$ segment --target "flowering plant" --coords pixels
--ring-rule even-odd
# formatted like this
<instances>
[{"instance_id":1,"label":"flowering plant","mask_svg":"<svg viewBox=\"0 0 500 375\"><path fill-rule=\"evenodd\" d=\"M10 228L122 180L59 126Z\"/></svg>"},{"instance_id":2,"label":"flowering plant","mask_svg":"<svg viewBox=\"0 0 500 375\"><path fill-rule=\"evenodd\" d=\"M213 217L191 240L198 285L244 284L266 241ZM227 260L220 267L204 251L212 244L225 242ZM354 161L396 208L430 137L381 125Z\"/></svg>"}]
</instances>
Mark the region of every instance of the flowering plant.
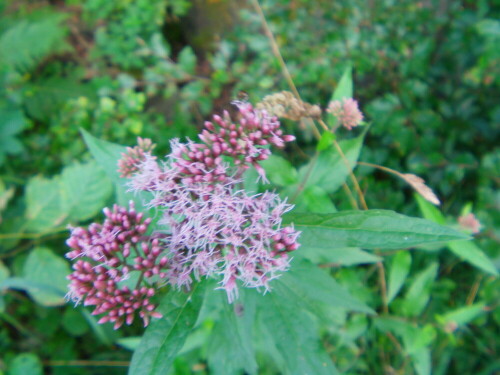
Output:
<instances>
[{"instance_id":1,"label":"flowering plant","mask_svg":"<svg viewBox=\"0 0 500 375\"><path fill-rule=\"evenodd\" d=\"M247 102L234 102L234 115L226 111L206 122L196 141L170 140L171 152L163 159L153 155L154 145L151 140L140 139L135 147L124 149L84 134L91 152L116 182L119 203L104 212L105 222L71 229L68 257L74 261L69 298L93 307L93 314L100 316L99 323L113 322L114 328L135 323L137 316L148 327L132 359L130 374L160 374L170 370L175 357L193 331L203 331L211 345L208 349L208 364L217 373L256 373L258 368L252 336L257 332L262 335L292 373L332 374L337 370L320 344L315 324L328 316L330 310L371 314L376 312L336 283L325 271L317 267L318 259L334 259L330 251L352 251L366 263L377 263L383 272L381 259L360 249L401 249L432 242L467 238L452 229L421 219L407 217L390 211L368 210L352 170L366 132L337 143L335 133L339 124L345 133L365 124L357 103L351 95L341 96L343 87L339 86L323 117L321 107L306 103L287 92L270 95L255 107ZM271 153L296 139L291 135L284 135L278 116L310 125L319 138L316 154L298 172L284 159ZM338 212L325 197L343 185L356 209L360 203L364 210ZM437 198L421 179L417 185L407 175L384 168L411 184L427 200L439 204ZM267 187L270 183L283 188L280 195ZM216 322L208 331L202 323L208 319ZM356 199L347 183L349 179L358 194ZM324 129L322 134L314 127L316 122ZM287 202L287 195L297 207ZM259 181L264 189L259 192Z\"/></svg>"}]
</instances>

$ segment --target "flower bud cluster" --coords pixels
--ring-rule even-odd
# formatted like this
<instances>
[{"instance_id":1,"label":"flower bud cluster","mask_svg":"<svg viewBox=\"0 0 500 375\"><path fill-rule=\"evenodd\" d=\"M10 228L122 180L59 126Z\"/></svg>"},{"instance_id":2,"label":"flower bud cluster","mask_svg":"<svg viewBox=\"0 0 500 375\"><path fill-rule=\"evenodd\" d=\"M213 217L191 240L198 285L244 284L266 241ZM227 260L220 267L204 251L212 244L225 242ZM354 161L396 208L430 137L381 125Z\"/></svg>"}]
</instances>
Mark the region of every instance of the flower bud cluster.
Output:
<instances>
[{"instance_id":1,"label":"flower bud cluster","mask_svg":"<svg viewBox=\"0 0 500 375\"><path fill-rule=\"evenodd\" d=\"M92 223L87 229L79 227L71 229L71 237L66 241L71 250L65 255L71 259L78 259L73 266L73 273L68 276L70 283L69 297L77 302L84 299L84 305L95 306L93 315L106 314L99 322L113 322L115 329L125 323L130 325L138 312L146 327L151 317L160 317L161 315L153 310L157 307L150 300L155 294L155 290L151 285L160 279L166 277L169 266L169 260L165 255L159 239L146 235L151 219L143 219L143 214L135 211L133 203L130 203L129 208L114 206L112 210L104 209L106 218L103 224Z\"/></svg>"},{"instance_id":2,"label":"flower bud cluster","mask_svg":"<svg viewBox=\"0 0 500 375\"><path fill-rule=\"evenodd\" d=\"M268 159L271 151L262 146L272 145L281 148L288 142L292 141L296 138L291 135L284 135L277 118L268 115L266 111L256 111L250 103L242 102L236 102L240 116L237 122L233 122L227 111L224 112L222 117L214 114L212 121L205 122L205 128L199 136L203 143L196 143L190 142L184 145L179 145L174 155L177 159L175 164L184 176L192 178L192 182L225 182L229 176L224 175L221 165L223 156L231 158L235 166L239 167L243 170L252 165L258 170L261 177L265 180L265 173L257 162Z\"/></svg>"},{"instance_id":3,"label":"flower bud cluster","mask_svg":"<svg viewBox=\"0 0 500 375\"><path fill-rule=\"evenodd\" d=\"M360 125L363 119L363 114L359 109L357 101L351 98L344 98L341 100L335 100L330 102L328 106L327 111L337 118L341 125L350 130L354 127Z\"/></svg>"},{"instance_id":4,"label":"flower bud cluster","mask_svg":"<svg viewBox=\"0 0 500 375\"><path fill-rule=\"evenodd\" d=\"M120 177L129 177L138 170L138 165L140 164L145 160L146 154L150 154L151 152L156 146L150 139L143 139L138 136L138 145L132 148L131 147L127 147L126 153L123 153L121 158L118 163L118 172L120 173Z\"/></svg>"}]
</instances>

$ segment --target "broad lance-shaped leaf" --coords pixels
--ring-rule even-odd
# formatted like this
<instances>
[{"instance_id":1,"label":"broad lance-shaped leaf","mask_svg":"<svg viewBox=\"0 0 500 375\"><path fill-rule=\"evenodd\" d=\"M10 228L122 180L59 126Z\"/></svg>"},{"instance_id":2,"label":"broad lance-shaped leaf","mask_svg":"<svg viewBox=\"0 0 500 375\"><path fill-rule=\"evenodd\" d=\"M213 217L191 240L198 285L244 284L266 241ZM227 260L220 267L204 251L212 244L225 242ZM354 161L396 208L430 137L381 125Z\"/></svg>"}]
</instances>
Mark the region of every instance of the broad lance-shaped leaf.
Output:
<instances>
[{"instance_id":1,"label":"broad lance-shaped leaf","mask_svg":"<svg viewBox=\"0 0 500 375\"><path fill-rule=\"evenodd\" d=\"M301 213L292 213L285 215L286 223L293 223L298 230L302 231L300 241L303 246L336 248L343 247L358 247L368 249L396 249L407 248L426 243L451 241L455 240L468 239L468 236L449 228L424 219L410 217L385 210L368 210L364 211L345 211L337 213L327 214Z\"/></svg>"},{"instance_id":2,"label":"broad lance-shaped leaf","mask_svg":"<svg viewBox=\"0 0 500 375\"><path fill-rule=\"evenodd\" d=\"M451 242L446 245L450 251L465 261L482 270L493 275L498 276L498 271L496 267L489 257L473 242L469 241L470 242L459 241L461 242ZM439 223L444 223L446 220L443 214L435 207L430 204L421 197L415 194L415 198L424 217L432 221Z\"/></svg>"},{"instance_id":3,"label":"broad lance-shaped leaf","mask_svg":"<svg viewBox=\"0 0 500 375\"><path fill-rule=\"evenodd\" d=\"M338 142L339 145L348 163L340 155L333 145L322 151L306 165L302 166L299 170L299 181L306 180L305 188L312 186L316 186L321 188L328 193L332 193L342 186L350 172L355 166L362 146L365 133L368 127L362 134L355 138Z\"/></svg>"},{"instance_id":4,"label":"broad lance-shaped leaf","mask_svg":"<svg viewBox=\"0 0 500 375\"><path fill-rule=\"evenodd\" d=\"M375 313L371 308L354 297L334 280L328 273L307 261L297 259L292 262L291 269L282 275L280 279L275 281L273 285L281 285L281 288L291 290L290 294L296 299L303 308L307 308L314 312L321 305L325 305L350 311L356 311L371 314Z\"/></svg>"},{"instance_id":5,"label":"broad lance-shaped leaf","mask_svg":"<svg viewBox=\"0 0 500 375\"><path fill-rule=\"evenodd\" d=\"M411 262L412 260L410 252L406 251L400 251L393 257L390 268L389 277L387 300L390 303L398 293L403 285L410 270Z\"/></svg>"},{"instance_id":6,"label":"broad lance-shaped leaf","mask_svg":"<svg viewBox=\"0 0 500 375\"><path fill-rule=\"evenodd\" d=\"M252 334L255 317L255 307L256 299L261 297L255 290L241 289L239 298L234 304L228 305L226 295L221 295L220 304L223 307L219 317L214 326L211 335L208 339L208 362L211 374L226 375L240 374L242 369L247 374L257 374L257 364L255 360L255 354L252 341Z\"/></svg>"},{"instance_id":7,"label":"broad lance-shaped leaf","mask_svg":"<svg viewBox=\"0 0 500 375\"><path fill-rule=\"evenodd\" d=\"M168 374L176 355L183 346L186 339L196 323L202 300L203 291L202 285L198 284L193 287L190 293L174 292L168 293L157 310L164 315L161 319L154 319L149 327L148 327L138 348L134 353L129 370L129 375L161 375Z\"/></svg>"},{"instance_id":8,"label":"broad lance-shaped leaf","mask_svg":"<svg viewBox=\"0 0 500 375\"><path fill-rule=\"evenodd\" d=\"M271 333L268 337L272 342L282 358L275 358L275 363L280 363L286 368L280 373L295 375L328 375L337 374L338 372L322 345L313 320L290 290L277 280L275 281L273 291L258 299L258 310L259 320L265 331Z\"/></svg>"}]
</instances>

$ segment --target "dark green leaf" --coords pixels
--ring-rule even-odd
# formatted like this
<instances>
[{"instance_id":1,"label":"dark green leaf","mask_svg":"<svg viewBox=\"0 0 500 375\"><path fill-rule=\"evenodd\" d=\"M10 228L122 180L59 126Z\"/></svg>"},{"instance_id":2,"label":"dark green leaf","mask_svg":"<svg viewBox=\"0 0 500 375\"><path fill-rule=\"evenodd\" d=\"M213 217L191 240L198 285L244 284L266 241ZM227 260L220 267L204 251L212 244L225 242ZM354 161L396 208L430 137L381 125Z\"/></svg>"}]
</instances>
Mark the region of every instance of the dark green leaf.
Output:
<instances>
[{"instance_id":1,"label":"dark green leaf","mask_svg":"<svg viewBox=\"0 0 500 375\"><path fill-rule=\"evenodd\" d=\"M365 211L346 211L332 214L294 213L285 215L285 222L294 223L297 229L303 232L298 241L305 246L317 248L359 247L369 249L375 249L379 248L390 249L406 248L426 243L450 241L469 238L468 236L447 227L439 225L424 219L408 217L391 211L383 210L369 210Z\"/></svg>"},{"instance_id":2,"label":"dark green leaf","mask_svg":"<svg viewBox=\"0 0 500 375\"><path fill-rule=\"evenodd\" d=\"M255 317L255 298L260 298L251 290L242 290L240 294L240 298L230 306L223 295L220 301L222 308L219 318L215 324L211 335L208 339L208 361L210 370L215 374L226 375L230 375L239 373L243 370L248 374L255 374L257 371L257 364L255 361L255 355L252 343L252 330Z\"/></svg>"},{"instance_id":3,"label":"dark green leaf","mask_svg":"<svg viewBox=\"0 0 500 375\"><path fill-rule=\"evenodd\" d=\"M331 277L327 272L308 262L296 260L292 264L292 268L273 284L282 285L281 289L287 288L297 301L300 301L301 308L308 307L314 312L319 305L325 304L335 308L339 308L349 311L355 311L367 313L375 313L371 308L352 296Z\"/></svg>"},{"instance_id":4,"label":"dark green leaf","mask_svg":"<svg viewBox=\"0 0 500 375\"><path fill-rule=\"evenodd\" d=\"M146 331L140 345L133 355L129 370L129 375L160 375L167 374L177 354L182 347L188 335L193 328L197 320L201 303L202 289L201 285L195 285L190 293L174 292L172 291L166 295L158 309L159 312L163 314L163 318L153 321Z\"/></svg>"},{"instance_id":5,"label":"dark green leaf","mask_svg":"<svg viewBox=\"0 0 500 375\"><path fill-rule=\"evenodd\" d=\"M271 339L284 360L285 373L295 375L311 374L318 375L330 375L338 373L330 358L322 346L314 322L304 309L301 303L291 291L291 290L282 283L275 283L275 289L259 300L259 308L260 320L270 333L272 331Z\"/></svg>"},{"instance_id":6,"label":"dark green leaf","mask_svg":"<svg viewBox=\"0 0 500 375\"><path fill-rule=\"evenodd\" d=\"M31 353L23 353L18 355L14 358L10 364L8 371L8 375L43 375L43 369L42 364L39 358L35 354Z\"/></svg>"}]
</instances>

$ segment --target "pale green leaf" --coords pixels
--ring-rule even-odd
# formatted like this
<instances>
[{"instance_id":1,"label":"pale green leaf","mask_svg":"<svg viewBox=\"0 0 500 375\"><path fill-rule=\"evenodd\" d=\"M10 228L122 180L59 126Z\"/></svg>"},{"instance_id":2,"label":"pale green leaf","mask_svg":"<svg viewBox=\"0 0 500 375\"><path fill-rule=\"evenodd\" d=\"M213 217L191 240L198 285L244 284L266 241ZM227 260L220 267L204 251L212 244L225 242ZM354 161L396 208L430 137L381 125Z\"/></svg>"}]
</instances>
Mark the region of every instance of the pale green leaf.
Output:
<instances>
[{"instance_id":1,"label":"pale green leaf","mask_svg":"<svg viewBox=\"0 0 500 375\"><path fill-rule=\"evenodd\" d=\"M305 211L309 212L318 213L330 213L337 212L336 208L328 194L325 190L318 186L308 186L300 195L296 201L297 208L301 207L303 206Z\"/></svg>"},{"instance_id":2,"label":"pale green leaf","mask_svg":"<svg viewBox=\"0 0 500 375\"><path fill-rule=\"evenodd\" d=\"M112 185L110 180L102 169L96 163L90 163L86 164L77 164L64 168L60 179L61 189L61 197L62 211L67 213L69 220L74 221L82 221L91 218L101 211L105 205L107 200L112 195Z\"/></svg>"},{"instance_id":3,"label":"pale green leaf","mask_svg":"<svg viewBox=\"0 0 500 375\"><path fill-rule=\"evenodd\" d=\"M331 146L327 149L318 153L310 162L299 169L299 181L306 180L305 187L318 186L328 193L332 193L342 186L350 172L356 165L363 142L365 132L356 138L338 142L339 145L345 157L344 160L334 146Z\"/></svg>"},{"instance_id":4,"label":"pale green leaf","mask_svg":"<svg viewBox=\"0 0 500 375\"><path fill-rule=\"evenodd\" d=\"M448 312L438 317L438 321L443 324L447 324L451 323L456 324L457 327L460 327L468 323L473 320L477 317L485 313L486 313L486 305L483 301L469 306L465 306Z\"/></svg>"},{"instance_id":5,"label":"pale green leaf","mask_svg":"<svg viewBox=\"0 0 500 375\"><path fill-rule=\"evenodd\" d=\"M118 161L126 151L126 147L99 139L93 136L84 129L80 129L86 144L90 152L99 165L106 173L111 180L116 183L123 183L124 179L120 178L120 175L118 171Z\"/></svg>"},{"instance_id":6,"label":"pale green leaf","mask_svg":"<svg viewBox=\"0 0 500 375\"><path fill-rule=\"evenodd\" d=\"M460 241L456 242L448 243L448 247L455 255L480 269L495 276L499 274L497 269L491 260L474 242L468 241Z\"/></svg>"},{"instance_id":7,"label":"pale green leaf","mask_svg":"<svg viewBox=\"0 0 500 375\"><path fill-rule=\"evenodd\" d=\"M23 278L28 281L34 284L47 285L52 287L58 292L36 291L30 288L28 292L35 301L42 305L47 306L61 305L65 303L64 295L67 293L68 282L67 277L71 272L68 262L63 258L57 255L49 249L44 247L37 247L31 251L24 265L23 272Z\"/></svg>"},{"instance_id":8,"label":"pale green leaf","mask_svg":"<svg viewBox=\"0 0 500 375\"><path fill-rule=\"evenodd\" d=\"M266 175L270 182L278 186L285 186L292 185L297 182L297 172L296 170L289 161L279 156L274 155L270 155L268 159L261 162L261 166L265 169Z\"/></svg>"},{"instance_id":9,"label":"pale green leaf","mask_svg":"<svg viewBox=\"0 0 500 375\"><path fill-rule=\"evenodd\" d=\"M425 308L430 298L431 290L433 283L437 275L438 267L438 263L431 263L427 268L422 271L413 279L401 305L401 310L405 316L418 316Z\"/></svg>"},{"instance_id":10,"label":"pale green leaf","mask_svg":"<svg viewBox=\"0 0 500 375\"><path fill-rule=\"evenodd\" d=\"M47 179L40 177L33 177L28 181L25 192L26 210L26 222L25 227L27 231L43 232L55 227L60 226L65 223L68 216L61 208L60 186L57 178L51 179Z\"/></svg>"},{"instance_id":11,"label":"pale green leaf","mask_svg":"<svg viewBox=\"0 0 500 375\"><path fill-rule=\"evenodd\" d=\"M390 268L389 277L387 299L389 303L394 299L403 285L410 270L411 262L411 254L407 251L400 251L392 259Z\"/></svg>"},{"instance_id":12,"label":"pale green leaf","mask_svg":"<svg viewBox=\"0 0 500 375\"><path fill-rule=\"evenodd\" d=\"M447 247L456 255L465 261L484 271L493 275L498 276L498 270L490 259L474 242L468 241L460 241L458 242L451 242L447 244ZM416 194L416 199L420 209L425 218L440 224L446 222L444 215L436 208Z\"/></svg>"},{"instance_id":13,"label":"pale green leaf","mask_svg":"<svg viewBox=\"0 0 500 375\"><path fill-rule=\"evenodd\" d=\"M345 70L332 96L332 100L339 100L343 98L353 98L353 88L352 71L352 67L348 66Z\"/></svg>"},{"instance_id":14,"label":"pale green leaf","mask_svg":"<svg viewBox=\"0 0 500 375\"><path fill-rule=\"evenodd\" d=\"M341 266L350 266L360 264L370 264L382 261L382 258L371 253L362 250L358 248L349 247L343 248L330 248L326 247L320 248L316 248L305 246L300 247L300 255L314 263L317 264L323 263L334 264Z\"/></svg>"}]
</instances>

